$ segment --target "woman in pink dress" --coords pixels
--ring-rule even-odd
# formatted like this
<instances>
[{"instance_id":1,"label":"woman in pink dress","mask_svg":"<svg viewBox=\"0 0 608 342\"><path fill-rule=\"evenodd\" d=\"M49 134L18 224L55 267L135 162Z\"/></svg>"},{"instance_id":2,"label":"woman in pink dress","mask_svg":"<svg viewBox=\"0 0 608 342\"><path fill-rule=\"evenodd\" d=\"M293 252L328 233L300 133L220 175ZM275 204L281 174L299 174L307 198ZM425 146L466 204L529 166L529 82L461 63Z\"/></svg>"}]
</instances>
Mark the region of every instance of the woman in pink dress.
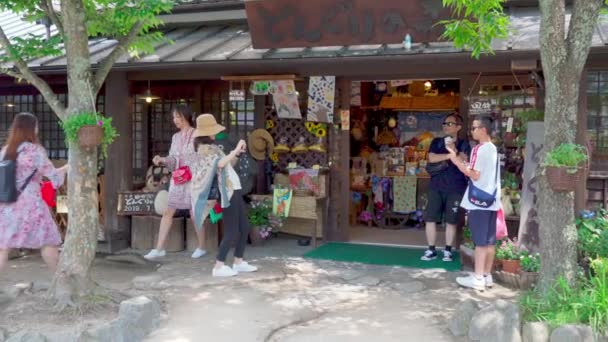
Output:
<instances>
[{"instance_id":1,"label":"woman in pink dress","mask_svg":"<svg viewBox=\"0 0 608 342\"><path fill-rule=\"evenodd\" d=\"M57 226L48 207L42 198L40 184L43 176L49 179L56 189L63 184L67 170L67 165L57 170L48 158L45 149L39 144L38 135L38 121L34 115L27 113L20 113L15 117L10 130L7 143L0 152L0 160L16 160L16 183L17 189L22 189L26 185L15 203L0 203L0 273L6 265L10 249L24 248L33 249L41 249L42 256L51 271L55 271L58 259L58 248L61 243L61 237Z\"/></svg>"},{"instance_id":2,"label":"woman in pink dress","mask_svg":"<svg viewBox=\"0 0 608 342\"><path fill-rule=\"evenodd\" d=\"M177 105L172 113L174 125L180 130L173 135L168 158L157 156L153 158L154 165L165 165L172 171L185 164L185 157L194 153L194 141L193 114L187 105ZM172 225L172 221L176 211L185 209L191 210L190 190L189 183L179 185L174 183L173 178L170 183L167 209L163 215L161 220L157 246L144 256L147 260L166 256L165 248L166 240ZM198 241L198 248L192 253L192 258L196 259L205 255L204 244L204 230L196 230Z\"/></svg>"}]
</instances>

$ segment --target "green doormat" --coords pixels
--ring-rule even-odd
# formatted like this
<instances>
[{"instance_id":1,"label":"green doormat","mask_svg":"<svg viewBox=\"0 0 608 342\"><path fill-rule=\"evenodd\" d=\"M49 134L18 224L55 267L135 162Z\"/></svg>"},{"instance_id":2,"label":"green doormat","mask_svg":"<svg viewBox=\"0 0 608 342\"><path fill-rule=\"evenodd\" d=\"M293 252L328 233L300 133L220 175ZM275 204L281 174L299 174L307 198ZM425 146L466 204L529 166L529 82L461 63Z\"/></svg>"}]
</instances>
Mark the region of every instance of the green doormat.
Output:
<instances>
[{"instance_id":1,"label":"green doormat","mask_svg":"<svg viewBox=\"0 0 608 342\"><path fill-rule=\"evenodd\" d=\"M378 265L399 266L405 267L426 269L439 268L448 271L461 271L461 265L458 252L454 252L454 261L450 262L445 262L441 260L442 252L440 251L437 259L432 261L423 261L419 259L424 254L424 249L359 244L341 243L336 243L332 242L323 245L305 254L304 258L320 259L347 262L354 262Z\"/></svg>"}]
</instances>

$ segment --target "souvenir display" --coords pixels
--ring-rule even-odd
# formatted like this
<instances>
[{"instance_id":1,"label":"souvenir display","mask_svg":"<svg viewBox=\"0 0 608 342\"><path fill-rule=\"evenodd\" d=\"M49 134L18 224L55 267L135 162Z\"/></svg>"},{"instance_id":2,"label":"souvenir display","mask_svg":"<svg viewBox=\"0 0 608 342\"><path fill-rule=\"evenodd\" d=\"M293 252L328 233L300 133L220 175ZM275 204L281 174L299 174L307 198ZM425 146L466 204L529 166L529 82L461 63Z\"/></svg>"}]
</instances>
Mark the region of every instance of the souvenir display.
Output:
<instances>
[{"instance_id":1,"label":"souvenir display","mask_svg":"<svg viewBox=\"0 0 608 342\"><path fill-rule=\"evenodd\" d=\"M308 152L308 148L306 145L306 141L305 137L300 137L298 141L292 149L291 151L294 153L304 153Z\"/></svg>"}]
</instances>

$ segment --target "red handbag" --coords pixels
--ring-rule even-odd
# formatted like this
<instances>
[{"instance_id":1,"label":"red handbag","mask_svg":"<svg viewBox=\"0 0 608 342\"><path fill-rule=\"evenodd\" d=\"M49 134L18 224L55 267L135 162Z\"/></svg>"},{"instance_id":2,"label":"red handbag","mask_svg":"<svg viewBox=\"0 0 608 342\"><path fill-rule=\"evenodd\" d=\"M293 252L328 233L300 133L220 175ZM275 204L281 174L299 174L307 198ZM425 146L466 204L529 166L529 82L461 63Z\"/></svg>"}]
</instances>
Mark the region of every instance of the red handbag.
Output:
<instances>
[{"instance_id":1,"label":"red handbag","mask_svg":"<svg viewBox=\"0 0 608 342\"><path fill-rule=\"evenodd\" d=\"M186 165L184 166L179 167L172 173L172 177L175 185L180 185L184 184L188 182L192 179L192 176L190 168ZM188 137L186 138L185 142L182 142L182 154L185 147L188 142L189 142L194 130L192 130L192 131ZM179 166L179 156L177 160Z\"/></svg>"},{"instance_id":2,"label":"red handbag","mask_svg":"<svg viewBox=\"0 0 608 342\"><path fill-rule=\"evenodd\" d=\"M53 186L51 182L47 181L43 181L41 184L41 195L43 200L49 207L54 208L56 207L56 191Z\"/></svg>"},{"instance_id":3,"label":"red handbag","mask_svg":"<svg viewBox=\"0 0 608 342\"><path fill-rule=\"evenodd\" d=\"M187 166L182 166L177 169L172 173L172 177L175 185L180 185L184 184L188 182L192 179L192 175L189 167Z\"/></svg>"}]
</instances>

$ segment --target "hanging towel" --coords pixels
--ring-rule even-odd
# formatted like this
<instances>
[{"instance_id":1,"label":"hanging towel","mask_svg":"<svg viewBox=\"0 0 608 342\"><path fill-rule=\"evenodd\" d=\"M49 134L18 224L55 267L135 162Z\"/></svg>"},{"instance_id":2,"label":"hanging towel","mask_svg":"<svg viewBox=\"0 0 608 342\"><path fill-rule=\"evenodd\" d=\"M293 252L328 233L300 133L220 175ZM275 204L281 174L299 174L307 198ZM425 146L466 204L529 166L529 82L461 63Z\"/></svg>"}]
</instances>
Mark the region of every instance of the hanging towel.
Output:
<instances>
[{"instance_id":1,"label":"hanging towel","mask_svg":"<svg viewBox=\"0 0 608 342\"><path fill-rule=\"evenodd\" d=\"M417 180L416 176L405 176L403 177L395 177L393 187L393 211L397 213L410 213L416 211L416 202L417 184Z\"/></svg>"}]
</instances>

